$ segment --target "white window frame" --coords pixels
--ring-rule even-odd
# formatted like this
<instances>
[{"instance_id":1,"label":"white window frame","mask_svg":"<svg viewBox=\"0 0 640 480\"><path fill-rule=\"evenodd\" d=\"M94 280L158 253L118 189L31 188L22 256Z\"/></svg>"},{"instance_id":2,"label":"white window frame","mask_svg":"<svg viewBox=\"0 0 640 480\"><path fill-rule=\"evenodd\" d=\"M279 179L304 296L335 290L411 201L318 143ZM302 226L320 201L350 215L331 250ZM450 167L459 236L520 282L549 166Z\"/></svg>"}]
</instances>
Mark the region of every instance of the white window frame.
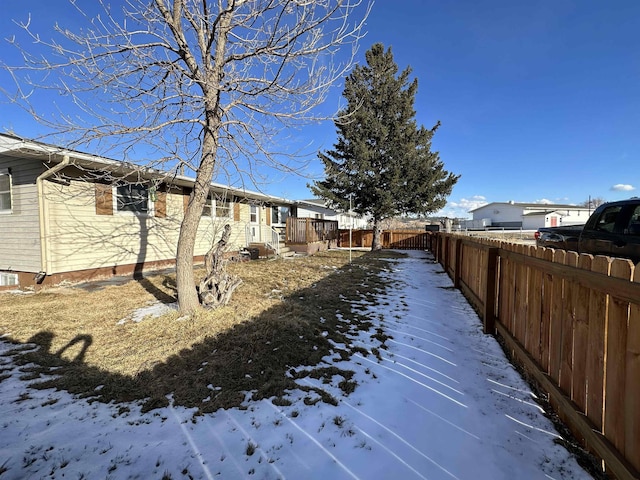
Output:
<instances>
[{"instance_id":1,"label":"white window frame","mask_svg":"<svg viewBox=\"0 0 640 480\"><path fill-rule=\"evenodd\" d=\"M227 201L222 199L217 199L212 193L207 197L202 213L202 217L221 218L232 218L232 214L233 210L231 201ZM219 211L224 212L224 214L218 215Z\"/></svg>"},{"instance_id":2,"label":"white window frame","mask_svg":"<svg viewBox=\"0 0 640 480\"><path fill-rule=\"evenodd\" d=\"M6 175L9 180L9 190L4 190L0 191L0 195L6 195L8 192L9 198L9 209L0 209L0 214L9 214L13 213L13 207L12 182L12 177L11 173L9 169L0 169L0 176Z\"/></svg>"},{"instance_id":3,"label":"white window frame","mask_svg":"<svg viewBox=\"0 0 640 480\"><path fill-rule=\"evenodd\" d=\"M18 286L19 284L19 280L18 275L17 273L5 272L0 272L0 287L13 286Z\"/></svg>"},{"instance_id":4,"label":"white window frame","mask_svg":"<svg viewBox=\"0 0 640 480\"><path fill-rule=\"evenodd\" d=\"M232 202L229 200L220 199L216 199L215 204L214 213L216 218L232 218L232 214L233 210Z\"/></svg>"},{"instance_id":5,"label":"white window frame","mask_svg":"<svg viewBox=\"0 0 640 480\"><path fill-rule=\"evenodd\" d=\"M114 214L119 215L129 216L148 217L153 217L155 212L154 207L154 203L151 199L150 192L150 186L146 184L126 184L116 185L113 186L113 192L112 196L113 200L113 210ZM118 200L118 188L124 186L133 186L142 187L146 189L147 202L147 212L141 211L123 210L118 208L119 205Z\"/></svg>"},{"instance_id":6,"label":"white window frame","mask_svg":"<svg viewBox=\"0 0 640 480\"><path fill-rule=\"evenodd\" d=\"M209 194L206 199L203 208L201 217L213 217L213 213L215 210L215 203L213 199L211 194Z\"/></svg>"},{"instance_id":7,"label":"white window frame","mask_svg":"<svg viewBox=\"0 0 640 480\"><path fill-rule=\"evenodd\" d=\"M259 210L257 205L251 203L250 208L250 223L258 224L259 222Z\"/></svg>"},{"instance_id":8,"label":"white window frame","mask_svg":"<svg viewBox=\"0 0 640 480\"><path fill-rule=\"evenodd\" d=\"M281 206L272 206L270 214L271 214L271 220L272 224L282 225L286 224L286 220L291 214L289 207L284 206L280 205ZM275 219L274 216L274 211L275 212ZM286 215L285 213L286 210Z\"/></svg>"}]
</instances>

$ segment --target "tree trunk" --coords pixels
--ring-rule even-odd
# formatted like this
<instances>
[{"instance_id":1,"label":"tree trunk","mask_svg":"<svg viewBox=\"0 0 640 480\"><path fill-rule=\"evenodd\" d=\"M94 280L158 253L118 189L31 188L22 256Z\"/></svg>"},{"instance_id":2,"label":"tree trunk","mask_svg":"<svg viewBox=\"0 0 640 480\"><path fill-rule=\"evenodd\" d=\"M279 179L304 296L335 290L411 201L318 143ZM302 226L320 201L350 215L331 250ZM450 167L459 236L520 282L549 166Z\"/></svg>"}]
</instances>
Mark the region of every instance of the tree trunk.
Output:
<instances>
[{"instance_id":1,"label":"tree trunk","mask_svg":"<svg viewBox=\"0 0 640 480\"><path fill-rule=\"evenodd\" d=\"M192 192L180 230L177 247L176 262L176 282L178 301L180 313L184 315L192 315L200 305L197 292L195 288L195 282L193 270L193 263L195 240L200 218L192 212L193 198L193 192Z\"/></svg>"},{"instance_id":2,"label":"tree trunk","mask_svg":"<svg viewBox=\"0 0 640 480\"><path fill-rule=\"evenodd\" d=\"M222 112L220 108L220 87L224 76L222 60L226 49L227 37L230 27L234 9L229 9L222 13L218 26L215 47L215 55L207 55L205 59L205 74L207 81L203 87L205 114L205 124L202 134L202 141L201 160L196 175L194 187L181 225L176 257L176 279L179 309L181 315L192 315L200 306L200 298L196 288L193 270L193 257L198 227L206 200L208 196L216 162L219 139L219 133L222 123ZM199 69L192 59L187 58L186 63L193 67L193 74Z\"/></svg>"},{"instance_id":3,"label":"tree trunk","mask_svg":"<svg viewBox=\"0 0 640 480\"><path fill-rule=\"evenodd\" d=\"M379 220L376 217L373 224L373 238L371 251L378 251L382 249L382 226Z\"/></svg>"},{"instance_id":4,"label":"tree trunk","mask_svg":"<svg viewBox=\"0 0 640 480\"><path fill-rule=\"evenodd\" d=\"M193 262L195 243L202 212L208 196L216 158L217 140L209 130L204 133L202 161L200 167L197 172L194 186L180 229L176 257L176 285L178 298L179 310L182 315L191 315L199 308L200 304L199 296L196 288L193 270Z\"/></svg>"}]
</instances>

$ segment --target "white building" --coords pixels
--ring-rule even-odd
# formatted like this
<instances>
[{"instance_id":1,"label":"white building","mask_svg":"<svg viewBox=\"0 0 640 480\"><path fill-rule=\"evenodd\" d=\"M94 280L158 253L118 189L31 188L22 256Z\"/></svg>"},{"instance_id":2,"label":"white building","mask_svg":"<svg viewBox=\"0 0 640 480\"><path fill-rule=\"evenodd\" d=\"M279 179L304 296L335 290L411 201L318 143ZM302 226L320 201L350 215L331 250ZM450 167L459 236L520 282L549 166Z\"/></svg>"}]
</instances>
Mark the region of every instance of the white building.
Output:
<instances>
[{"instance_id":1,"label":"white building","mask_svg":"<svg viewBox=\"0 0 640 480\"><path fill-rule=\"evenodd\" d=\"M359 216L354 213L350 215L349 212L341 212L328 208L324 200L320 199L311 199L307 200L300 200L296 202L297 218L311 218L338 221L338 229L345 229L351 228L355 229L366 229L369 222L366 218Z\"/></svg>"},{"instance_id":2,"label":"white building","mask_svg":"<svg viewBox=\"0 0 640 480\"><path fill-rule=\"evenodd\" d=\"M493 202L471 210L474 219L461 222L461 227L469 229L482 229L490 227L508 228L528 230L534 230L543 227L584 224L592 212L591 208L572 205L555 204L519 203L511 201L509 202Z\"/></svg>"}]
</instances>

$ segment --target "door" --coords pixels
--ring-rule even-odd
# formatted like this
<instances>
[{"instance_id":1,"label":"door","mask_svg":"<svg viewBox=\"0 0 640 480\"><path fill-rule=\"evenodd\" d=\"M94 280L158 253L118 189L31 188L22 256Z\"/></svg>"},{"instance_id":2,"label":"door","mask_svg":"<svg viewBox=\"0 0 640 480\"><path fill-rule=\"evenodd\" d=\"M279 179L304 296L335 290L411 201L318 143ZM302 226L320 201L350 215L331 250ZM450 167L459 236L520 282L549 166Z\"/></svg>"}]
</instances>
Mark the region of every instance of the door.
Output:
<instances>
[{"instance_id":1,"label":"door","mask_svg":"<svg viewBox=\"0 0 640 480\"><path fill-rule=\"evenodd\" d=\"M261 242L260 221L259 206L251 204L250 207L250 222L249 227L251 234L251 242Z\"/></svg>"},{"instance_id":2,"label":"door","mask_svg":"<svg viewBox=\"0 0 640 480\"><path fill-rule=\"evenodd\" d=\"M587 252L596 255L617 256L613 251L613 243L620 238L620 220L622 209L622 205L613 205L603 209L593 224L591 221L584 229L580 239L580 252Z\"/></svg>"},{"instance_id":3,"label":"door","mask_svg":"<svg viewBox=\"0 0 640 480\"><path fill-rule=\"evenodd\" d=\"M271 226L282 226L286 225L286 220L289 215L289 208L284 206L273 206L271 209Z\"/></svg>"},{"instance_id":4,"label":"door","mask_svg":"<svg viewBox=\"0 0 640 480\"><path fill-rule=\"evenodd\" d=\"M628 205L629 213L625 217L627 220L622 234L613 244L611 253L615 256L619 256L631 259L635 263L640 262L640 205Z\"/></svg>"}]
</instances>

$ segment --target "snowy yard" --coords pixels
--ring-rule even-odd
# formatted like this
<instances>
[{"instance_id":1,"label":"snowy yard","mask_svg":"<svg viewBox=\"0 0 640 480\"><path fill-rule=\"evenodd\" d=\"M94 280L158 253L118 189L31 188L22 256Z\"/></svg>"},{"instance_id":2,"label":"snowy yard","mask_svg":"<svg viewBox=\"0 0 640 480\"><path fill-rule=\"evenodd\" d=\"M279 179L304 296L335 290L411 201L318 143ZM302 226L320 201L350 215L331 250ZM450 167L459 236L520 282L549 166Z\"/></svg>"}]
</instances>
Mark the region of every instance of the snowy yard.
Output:
<instances>
[{"instance_id":1,"label":"snowy yard","mask_svg":"<svg viewBox=\"0 0 640 480\"><path fill-rule=\"evenodd\" d=\"M355 301L352 308L367 311L374 324L384 328L388 350L380 350L380 357L355 354L350 362L334 363L335 367L354 370L357 389L347 397L337 388L319 384L338 399L338 407L322 402L311 405L304 404L305 392L290 392L291 406L276 406L269 401L245 402L245 406L194 417L192 409L170 405L141 415L139 404L112 405L75 399L64 391L30 389L10 356L0 356L0 480L32 478L249 479L487 479L590 478L568 451L554 441L559 437L530 390L504 356L495 339L485 335L475 313L426 252L411 252L407 257L392 260L393 285L377 306ZM369 350L372 346L370 335L362 331L359 342ZM308 377L297 381L303 385L322 382ZM13 347L8 343L0 342L0 355Z\"/></svg>"}]
</instances>

